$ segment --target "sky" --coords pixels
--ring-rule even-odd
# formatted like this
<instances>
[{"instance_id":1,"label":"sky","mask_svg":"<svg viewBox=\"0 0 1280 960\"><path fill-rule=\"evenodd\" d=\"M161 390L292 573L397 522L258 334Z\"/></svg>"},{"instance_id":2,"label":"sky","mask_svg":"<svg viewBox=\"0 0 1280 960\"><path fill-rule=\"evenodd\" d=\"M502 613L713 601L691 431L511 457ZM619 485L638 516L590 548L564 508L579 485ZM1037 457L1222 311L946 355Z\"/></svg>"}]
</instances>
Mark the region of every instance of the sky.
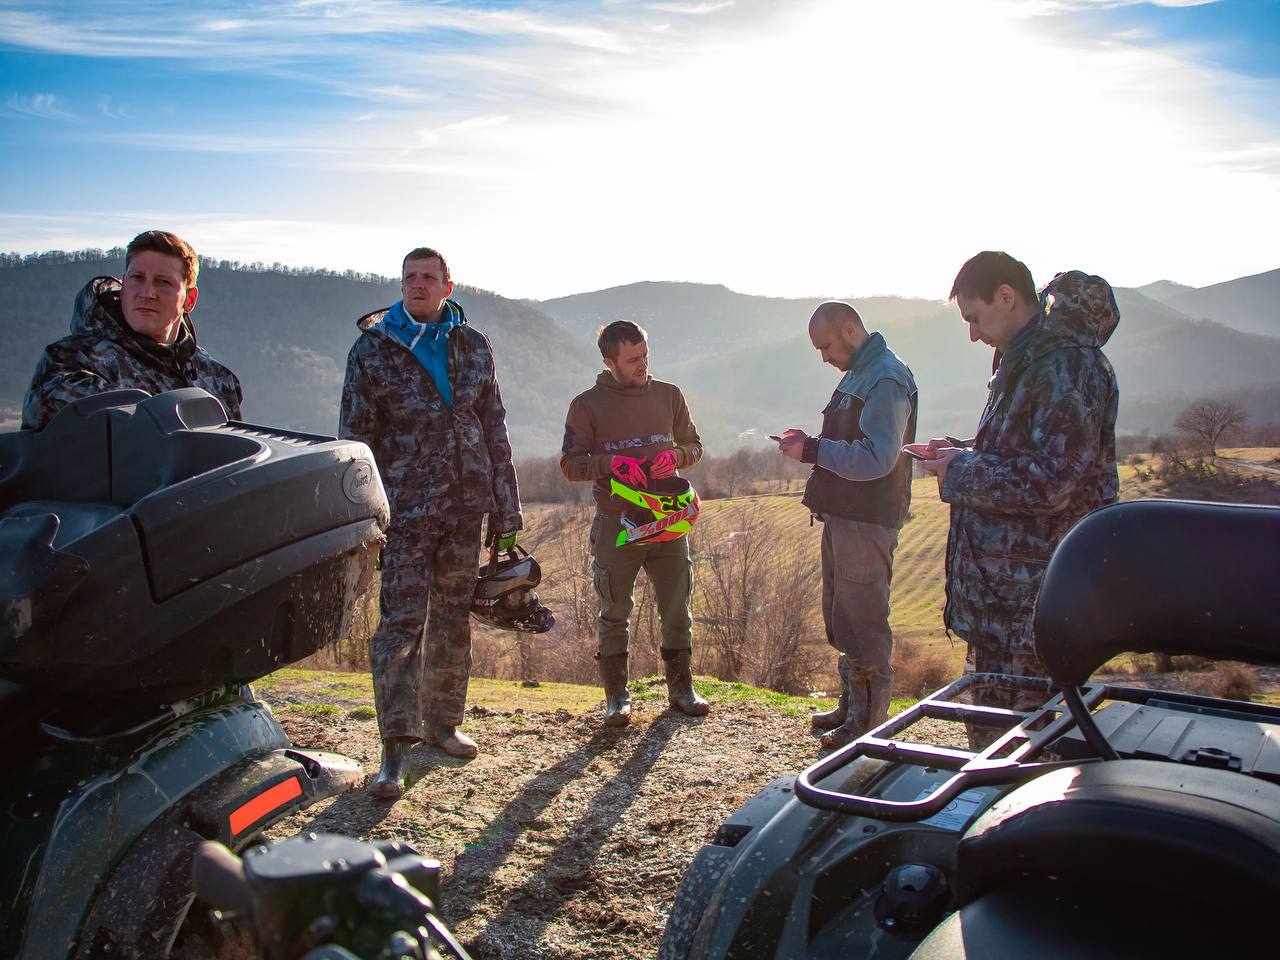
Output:
<instances>
[{"instance_id":1,"label":"sky","mask_svg":"<svg viewBox=\"0 0 1280 960\"><path fill-rule=\"evenodd\" d=\"M512 297L547 298L643 280L717 282L746 293L786 296L946 296L958 266L979 249L1005 249L1027 262L1038 280L1077 267L1130 287L1165 278L1199 287L1280 266L1280 0L1015 0L494 0L208 0L204 2L0 0L0 251L119 247L144 228L174 229L208 257L397 274L404 251L423 244L445 251L456 280Z\"/></svg>"}]
</instances>

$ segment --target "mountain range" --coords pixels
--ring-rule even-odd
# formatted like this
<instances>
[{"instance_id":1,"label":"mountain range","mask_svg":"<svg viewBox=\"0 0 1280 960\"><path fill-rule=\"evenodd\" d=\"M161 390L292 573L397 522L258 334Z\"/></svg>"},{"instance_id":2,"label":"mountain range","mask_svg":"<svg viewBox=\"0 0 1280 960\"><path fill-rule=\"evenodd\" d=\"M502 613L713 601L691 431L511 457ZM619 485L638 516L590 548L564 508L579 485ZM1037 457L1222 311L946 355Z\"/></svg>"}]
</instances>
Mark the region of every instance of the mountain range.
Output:
<instances>
[{"instance_id":1,"label":"mountain range","mask_svg":"<svg viewBox=\"0 0 1280 960\"><path fill-rule=\"evenodd\" d=\"M472 323L492 339L514 447L519 457L557 454L569 399L589 386L601 367L594 341L598 325L624 316L649 330L652 374L681 384L709 450L722 453L794 425L813 432L839 373L822 365L807 338L806 321L819 300L749 296L712 284L644 282L544 301L516 300L460 284L454 291ZM205 261L200 274L200 302L193 315L201 344L238 373L245 388L245 419L323 433L334 432L346 354L355 337L355 318L399 299L397 280ZM1106 348L1121 385L1120 432L1165 432L1186 402L1205 396L1222 396L1243 403L1256 424L1280 423L1280 270L1199 289L1163 280L1140 288L1116 288L1122 323ZM852 298L870 329L881 329L892 348L911 366L920 386L920 436L970 434L983 404L992 352L969 339L954 305L922 298ZM123 265L117 251L4 258L0 270L0 327L9 346L0 358L0 419L14 420L43 345L67 333L74 293L93 275L118 275Z\"/></svg>"}]
</instances>

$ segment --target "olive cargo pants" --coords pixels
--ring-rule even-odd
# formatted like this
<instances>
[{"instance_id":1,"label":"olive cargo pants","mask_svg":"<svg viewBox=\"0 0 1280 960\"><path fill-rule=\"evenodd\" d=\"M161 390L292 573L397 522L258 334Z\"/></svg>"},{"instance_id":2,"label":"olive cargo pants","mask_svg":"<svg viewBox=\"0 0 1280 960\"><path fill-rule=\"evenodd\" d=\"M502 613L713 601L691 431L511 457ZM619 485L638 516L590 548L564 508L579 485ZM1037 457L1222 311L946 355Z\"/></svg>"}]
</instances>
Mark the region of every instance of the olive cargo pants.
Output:
<instances>
[{"instance_id":1,"label":"olive cargo pants","mask_svg":"<svg viewBox=\"0 0 1280 960\"><path fill-rule=\"evenodd\" d=\"M598 657L603 658L627 653L629 618L633 608L633 591L636 578L641 568L645 570L653 587L661 626L662 648L670 650L690 649L692 620L690 606L692 591L692 568L687 537L658 543L616 547L615 540L622 528L619 516L597 512L592 523L590 537L593 579L600 611L597 619Z\"/></svg>"}]
</instances>

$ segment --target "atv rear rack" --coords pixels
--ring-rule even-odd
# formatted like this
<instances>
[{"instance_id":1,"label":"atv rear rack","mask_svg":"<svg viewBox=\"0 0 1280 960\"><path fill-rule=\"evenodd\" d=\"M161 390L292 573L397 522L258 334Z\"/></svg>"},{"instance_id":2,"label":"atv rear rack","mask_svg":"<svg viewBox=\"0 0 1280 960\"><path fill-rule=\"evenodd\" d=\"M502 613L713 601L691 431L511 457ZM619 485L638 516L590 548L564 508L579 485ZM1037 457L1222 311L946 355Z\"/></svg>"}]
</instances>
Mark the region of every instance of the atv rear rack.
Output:
<instances>
[{"instance_id":1,"label":"atv rear rack","mask_svg":"<svg viewBox=\"0 0 1280 960\"><path fill-rule=\"evenodd\" d=\"M795 795L802 802L815 808L891 821L920 821L935 815L966 790L982 786L1020 783L1053 769L1100 758L1095 741L1099 739L1114 757L1113 741L1121 730L1120 755L1152 757L1154 735L1125 728L1137 707L1152 715L1231 720L1254 720L1258 725L1254 741L1236 746L1236 756L1210 739L1201 744L1208 748L1183 750L1187 743L1169 748L1183 751L1162 758L1202 766L1225 766L1280 783L1280 752L1265 746L1275 735L1270 725L1280 725L1280 708L1165 690L1088 683L1066 695L1049 680L988 673L967 675L923 699L865 735L807 768L796 778ZM863 757L951 771L955 773L927 797L905 802L822 788L816 785ZM1009 728L985 750L973 751L894 739L923 718ZM996 685L1042 692L1047 699L1041 707L1027 712L956 702L970 687ZM1104 703L1135 706L1108 708L1097 715L1104 723L1095 724L1093 711ZM1062 759L1038 760L1054 742ZM1078 723L1071 702L1078 695L1075 713L1084 712L1087 725Z\"/></svg>"},{"instance_id":2,"label":"atv rear rack","mask_svg":"<svg viewBox=\"0 0 1280 960\"><path fill-rule=\"evenodd\" d=\"M919 821L938 813L964 791L979 786L1020 782L1073 761L1036 761L1047 745L1072 728L1074 721L1062 697L1047 679L976 673L966 675L921 700L873 730L807 768L796 778L795 797L810 806L842 813L895 821ZM815 785L862 757L954 771L954 775L927 797L907 803L825 789ZM1000 738L980 752L894 739L922 719L1011 727ZM1042 692L1048 699L1041 708L1026 712L959 702L955 699L974 686L992 684ZM1105 686L1090 684L1081 689L1083 702L1091 709L1114 694Z\"/></svg>"}]
</instances>

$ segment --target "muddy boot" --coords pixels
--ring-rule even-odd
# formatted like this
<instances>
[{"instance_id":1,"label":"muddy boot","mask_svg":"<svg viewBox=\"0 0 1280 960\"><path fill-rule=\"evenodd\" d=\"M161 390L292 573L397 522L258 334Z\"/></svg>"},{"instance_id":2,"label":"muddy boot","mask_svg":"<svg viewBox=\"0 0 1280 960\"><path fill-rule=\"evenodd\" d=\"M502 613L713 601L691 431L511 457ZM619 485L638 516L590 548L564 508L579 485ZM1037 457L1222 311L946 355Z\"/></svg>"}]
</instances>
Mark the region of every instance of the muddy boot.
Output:
<instances>
[{"instance_id":1,"label":"muddy boot","mask_svg":"<svg viewBox=\"0 0 1280 960\"><path fill-rule=\"evenodd\" d=\"M452 726L437 724L432 727L431 739L433 743L441 748L451 756L466 759L475 757L478 752L477 744L469 737Z\"/></svg>"},{"instance_id":2,"label":"muddy boot","mask_svg":"<svg viewBox=\"0 0 1280 960\"><path fill-rule=\"evenodd\" d=\"M628 673L628 655L624 653L605 657L597 657L598 667L606 698L605 726L618 727L627 725L631 717L631 705L629 692L627 687Z\"/></svg>"},{"instance_id":3,"label":"muddy boot","mask_svg":"<svg viewBox=\"0 0 1280 960\"><path fill-rule=\"evenodd\" d=\"M378 774L369 787L370 794L377 799L394 800L402 796L405 790L405 785L408 757L414 742L411 738L393 737L383 741L381 766Z\"/></svg>"},{"instance_id":4,"label":"muddy boot","mask_svg":"<svg viewBox=\"0 0 1280 960\"><path fill-rule=\"evenodd\" d=\"M868 702L866 722L867 731L882 725L887 720L891 697L891 690L893 679L893 670L889 669L886 677L878 673L869 674L867 678L868 688Z\"/></svg>"},{"instance_id":5,"label":"muddy boot","mask_svg":"<svg viewBox=\"0 0 1280 960\"><path fill-rule=\"evenodd\" d=\"M673 650L661 649L670 706L689 716L703 716L709 712L709 703L695 692L692 685L691 662L691 649Z\"/></svg>"},{"instance_id":6,"label":"muddy boot","mask_svg":"<svg viewBox=\"0 0 1280 960\"><path fill-rule=\"evenodd\" d=\"M885 722L890 701L890 691L892 683L892 669L885 675L876 670L848 669L845 673L849 699L848 715L844 723L822 736L821 743L824 748L832 749L844 746Z\"/></svg>"},{"instance_id":7,"label":"muddy boot","mask_svg":"<svg viewBox=\"0 0 1280 960\"><path fill-rule=\"evenodd\" d=\"M849 697L845 663L846 657L842 654L839 659L839 667L841 690L836 707L829 711L815 713L811 715L811 723L814 728L828 730L838 727L846 721L848 714Z\"/></svg>"},{"instance_id":8,"label":"muddy boot","mask_svg":"<svg viewBox=\"0 0 1280 960\"><path fill-rule=\"evenodd\" d=\"M823 749L835 749L845 746L867 731L868 697L869 692L866 673L851 669L842 656L840 670L847 695L847 715L843 722L822 736L820 742Z\"/></svg>"}]
</instances>

